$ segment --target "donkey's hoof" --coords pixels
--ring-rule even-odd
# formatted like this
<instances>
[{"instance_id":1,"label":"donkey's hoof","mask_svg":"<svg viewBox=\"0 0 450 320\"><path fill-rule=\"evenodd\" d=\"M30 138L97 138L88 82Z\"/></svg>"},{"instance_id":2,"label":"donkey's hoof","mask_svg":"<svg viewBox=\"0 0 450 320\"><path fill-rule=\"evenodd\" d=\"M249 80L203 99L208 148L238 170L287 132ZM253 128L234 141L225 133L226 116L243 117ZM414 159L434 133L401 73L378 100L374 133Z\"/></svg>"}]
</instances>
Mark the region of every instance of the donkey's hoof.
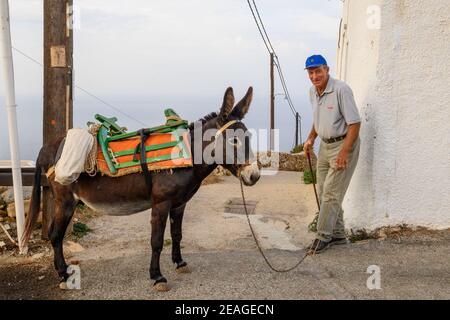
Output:
<instances>
[{"instance_id":1,"label":"donkey's hoof","mask_svg":"<svg viewBox=\"0 0 450 320\"><path fill-rule=\"evenodd\" d=\"M187 264L187 263L184 262L182 263L181 264L177 266L176 271L178 274L182 274L191 273L191 271Z\"/></svg>"},{"instance_id":2,"label":"donkey's hoof","mask_svg":"<svg viewBox=\"0 0 450 320\"><path fill-rule=\"evenodd\" d=\"M166 292L170 290L169 286L168 286L167 282L158 282L153 285L153 289L158 292Z\"/></svg>"}]
</instances>

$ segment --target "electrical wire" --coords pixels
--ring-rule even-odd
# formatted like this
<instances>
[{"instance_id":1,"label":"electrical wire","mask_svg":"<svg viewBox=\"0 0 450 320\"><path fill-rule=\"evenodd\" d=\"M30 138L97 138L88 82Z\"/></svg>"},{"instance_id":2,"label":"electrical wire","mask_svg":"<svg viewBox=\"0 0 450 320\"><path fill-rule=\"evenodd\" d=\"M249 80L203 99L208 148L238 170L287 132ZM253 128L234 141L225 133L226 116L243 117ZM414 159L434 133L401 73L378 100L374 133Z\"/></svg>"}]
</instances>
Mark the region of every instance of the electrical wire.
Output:
<instances>
[{"instance_id":1,"label":"electrical wire","mask_svg":"<svg viewBox=\"0 0 450 320\"><path fill-rule=\"evenodd\" d=\"M276 67L284 93L290 109L294 117L296 117L297 112L292 101L286 82L280 63L279 59L271 42L264 24L263 22L257 6L255 0L252 0L253 6L249 0L246 1L251 11L254 20L257 26L259 32L266 48L269 53L274 55L274 63Z\"/></svg>"},{"instance_id":2,"label":"electrical wire","mask_svg":"<svg viewBox=\"0 0 450 320\"><path fill-rule=\"evenodd\" d=\"M122 111L120 108L113 105L100 98L89 91L79 86L74 84L75 89L76 88L100 102L119 113L136 122L146 127L147 127L147 124ZM12 46L13 50L14 50L31 61L41 66L41 67L45 67L42 63L35 59L30 56L24 52Z\"/></svg>"},{"instance_id":3,"label":"electrical wire","mask_svg":"<svg viewBox=\"0 0 450 320\"><path fill-rule=\"evenodd\" d=\"M256 17L252 6L250 2L250 0L247 0L248 5L250 9L255 22L257 26L259 32L266 48L269 54L273 53L269 47L265 38L262 31L257 18ZM273 46L272 49L273 51Z\"/></svg>"},{"instance_id":4,"label":"electrical wire","mask_svg":"<svg viewBox=\"0 0 450 320\"><path fill-rule=\"evenodd\" d=\"M260 16L259 11L256 5L255 0L252 0L254 6L259 20L261 24L263 30L267 40L273 53L275 53L275 51L272 45L269 37L267 33L263 22Z\"/></svg>"}]
</instances>

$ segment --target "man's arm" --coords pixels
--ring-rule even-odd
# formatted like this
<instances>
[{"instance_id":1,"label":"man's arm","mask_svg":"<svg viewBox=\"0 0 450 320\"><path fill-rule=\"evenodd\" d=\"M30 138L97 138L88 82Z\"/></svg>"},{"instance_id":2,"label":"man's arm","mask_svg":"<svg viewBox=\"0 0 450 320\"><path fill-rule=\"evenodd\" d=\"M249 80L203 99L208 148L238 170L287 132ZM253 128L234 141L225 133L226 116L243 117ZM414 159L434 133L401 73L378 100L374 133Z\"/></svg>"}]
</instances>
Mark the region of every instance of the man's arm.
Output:
<instances>
[{"instance_id":1,"label":"man's arm","mask_svg":"<svg viewBox=\"0 0 450 320\"><path fill-rule=\"evenodd\" d=\"M314 125L313 125L311 130L309 134L307 139L304 144L304 152L309 153L312 148L312 147L314 144L314 142L318 135L316 131L315 130Z\"/></svg>"},{"instance_id":2,"label":"man's arm","mask_svg":"<svg viewBox=\"0 0 450 320\"><path fill-rule=\"evenodd\" d=\"M355 123L350 125L349 124L347 134L344 140L343 146L336 159L336 166L338 170L342 170L347 168L348 164L349 153L351 152L354 142L358 139L361 124L359 123Z\"/></svg>"}]
</instances>

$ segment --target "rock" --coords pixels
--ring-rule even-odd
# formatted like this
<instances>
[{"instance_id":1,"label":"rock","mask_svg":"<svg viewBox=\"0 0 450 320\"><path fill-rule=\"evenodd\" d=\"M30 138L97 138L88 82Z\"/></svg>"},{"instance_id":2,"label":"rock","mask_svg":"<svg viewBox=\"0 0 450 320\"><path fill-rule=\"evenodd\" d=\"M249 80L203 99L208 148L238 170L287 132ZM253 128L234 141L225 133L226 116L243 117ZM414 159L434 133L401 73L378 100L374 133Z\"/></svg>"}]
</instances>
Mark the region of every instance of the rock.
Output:
<instances>
[{"instance_id":1,"label":"rock","mask_svg":"<svg viewBox=\"0 0 450 320\"><path fill-rule=\"evenodd\" d=\"M12 203L8 205L7 209L7 213L8 217L13 218L17 217L16 216L15 209L15 205L16 204Z\"/></svg>"},{"instance_id":2,"label":"rock","mask_svg":"<svg viewBox=\"0 0 450 320\"><path fill-rule=\"evenodd\" d=\"M2 248L6 247L6 243L4 241L0 241L0 248Z\"/></svg>"},{"instance_id":3,"label":"rock","mask_svg":"<svg viewBox=\"0 0 450 320\"><path fill-rule=\"evenodd\" d=\"M80 244L72 241L67 241L66 245L65 243L65 247L69 252L73 253L76 253L81 252L85 250Z\"/></svg>"},{"instance_id":4,"label":"rock","mask_svg":"<svg viewBox=\"0 0 450 320\"><path fill-rule=\"evenodd\" d=\"M8 204L13 203L14 201L14 192L12 187L9 187L8 189L1 194L1 198ZM32 191L32 187L28 187L26 186L24 187L23 188L23 196L25 200L30 199L31 197Z\"/></svg>"},{"instance_id":5,"label":"rock","mask_svg":"<svg viewBox=\"0 0 450 320\"><path fill-rule=\"evenodd\" d=\"M213 172L213 174L221 176L230 176L231 174L231 172L223 167L219 165Z\"/></svg>"},{"instance_id":6,"label":"rock","mask_svg":"<svg viewBox=\"0 0 450 320\"><path fill-rule=\"evenodd\" d=\"M399 226L394 226L396 227L391 227L389 231L392 233L398 233L403 229Z\"/></svg>"},{"instance_id":7,"label":"rock","mask_svg":"<svg viewBox=\"0 0 450 320\"><path fill-rule=\"evenodd\" d=\"M1 198L0 199L0 210L6 210L7 206L7 205L6 201Z\"/></svg>"},{"instance_id":8,"label":"rock","mask_svg":"<svg viewBox=\"0 0 450 320\"><path fill-rule=\"evenodd\" d=\"M383 241L386 240L387 236L387 235L384 229L381 229L378 234L378 239L379 241Z\"/></svg>"},{"instance_id":9,"label":"rock","mask_svg":"<svg viewBox=\"0 0 450 320\"><path fill-rule=\"evenodd\" d=\"M66 282L60 282L59 287L61 290L68 290L68 287Z\"/></svg>"},{"instance_id":10,"label":"rock","mask_svg":"<svg viewBox=\"0 0 450 320\"><path fill-rule=\"evenodd\" d=\"M8 217L13 218L17 217L16 216L15 209L15 204L14 202L9 204L8 203L7 212ZM28 200L24 200L24 209L25 217L28 213L30 202L29 198Z\"/></svg>"},{"instance_id":11,"label":"rock","mask_svg":"<svg viewBox=\"0 0 450 320\"><path fill-rule=\"evenodd\" d=\"M8 224L3 225L4 229L7 230L7 231L11 229L11 226Z\"/></svg>"},{"instance_id":12,"label":"rock","mask_svg":"<svg viewBox=\"0 0 450 320\"><path fill-rule=\"evenodd\" d=\"M44 258L44 253L38 253L31 256L32 261L33 260L37 260L42 258L43 256Z\"/></svg>"},{"instance_id":13,"label":"rock","mask_svg":"<svg viewBox=\"0 0 450 320\"><path fill-rule=\"evenodd\" d=\"M218 165L210 175L211 176L230 176L231 174L231 172L230 172L226 169L220 165Z\"/></svg>"}]
</instances>

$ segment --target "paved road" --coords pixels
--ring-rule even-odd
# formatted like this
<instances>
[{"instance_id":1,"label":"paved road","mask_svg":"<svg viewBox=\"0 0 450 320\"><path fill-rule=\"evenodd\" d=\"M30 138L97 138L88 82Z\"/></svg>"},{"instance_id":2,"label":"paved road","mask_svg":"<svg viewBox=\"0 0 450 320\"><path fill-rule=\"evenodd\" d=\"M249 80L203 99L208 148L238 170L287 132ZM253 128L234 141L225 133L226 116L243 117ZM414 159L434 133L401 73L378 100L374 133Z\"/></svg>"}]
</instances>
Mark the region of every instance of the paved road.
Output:
<instances>
[{"instance_id":1,"label":"paved road","mask_svg":"<svg viewBox=\"0 0 450 320\"><path fill-rule=\"evenodd\" d=\"M84 251L69 253L70 259L80 260L82 290L64 291L57 289L57 280L49 254L37 259L0 257L0 299L184 299L394 299L450 299L450 231L381 241L373 240L331 248L325 253L308 259L297 269L289 273L280 274L270 271L259 254L242 216L223 213L225 200L239 195L239 189L232 177L226 177L221 183L204 186L188 207L185 220L183 245L185 259L190 265L192 274L176 274L170 261L169 246L165 248L161 261L162 271L169 281L171 290L163 293L153 291L148 276L149 252L149 212L127 217L102 216L95 218L90 225L95 231L81 240ZM281 268L293 265L304 252L300 249L311 240L312 235L307 233L306 225L314 213L314 202L310 188L301 184L298 175L283 173L275 177L266 178L253 189L247 189L249 198L258 201L256 214L252 219L271 260L277 266ZM369 290L366 284L368 277L367 268L372 265L379 266L381 273L381 290ZM226 193L227 198L218 197Z\"/></svg>"},{"instance_id":2,"label":"paved road","mask_svg":"<svg viewBox=\"0 0 450 320\"><path fill-rule=\"evenodd\" d=\"M231 251L190 253L185 255L193 273L178 275L171 267L169 254L162 257L162 265L172 288L169 292L161 293L152 290L148 277L148 254L143 253L106 260L91 260L82 262L82 291L61 291L56 288L57 279L50 265L42 267L33 264L23 265L20 269L4 267L0 268L0 281L1 285L0 298L5 299L31 298L50 299L60 298L67 299L356 299L450 299L450 271L449 267L450 247L447 241L415 242L398 244L393 241L370 241L366 243L332 248L325 254L309 258L295 271L283 274L276 274L268 269L256 251ZM271 249L268 254L279 267L292 265L302 253ZM368 276L366 272L369 265L378 265L381 270L381 290L368 290L366 283ZM38 280L38 276L45 276L43 280Z\"/></svg>"}]
</instances>

